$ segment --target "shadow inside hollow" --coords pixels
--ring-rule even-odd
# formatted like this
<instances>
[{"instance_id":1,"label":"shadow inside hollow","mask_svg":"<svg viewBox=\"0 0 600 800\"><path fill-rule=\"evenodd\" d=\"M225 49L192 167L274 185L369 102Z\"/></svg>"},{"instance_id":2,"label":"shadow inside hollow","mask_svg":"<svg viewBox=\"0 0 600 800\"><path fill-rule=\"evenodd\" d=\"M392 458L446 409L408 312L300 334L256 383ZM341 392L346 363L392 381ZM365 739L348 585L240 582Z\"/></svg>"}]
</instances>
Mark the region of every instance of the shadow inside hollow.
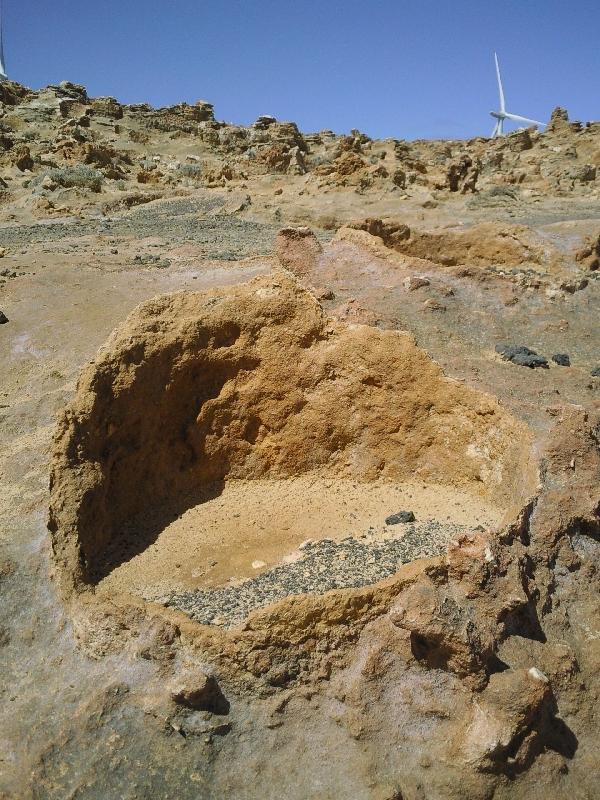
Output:
<instances>
[{"instance_id":1,"label":"shadow inside hollow","mask_svg":"<svg viewBox=\"0 0 600 800\"><path fill-rule=\"evenodd\" d=\"M201 486L197 492L191 492L175 498L170 502L158 508L152 508L139 514L122 528L121 535L113 538L100 557L93 564L89 570L89 580L95 586L115 569L143 552L155 542L164 529L191 508L219 497L224 490L225 481L217 481L208 486Z\"/></svg>"}]
</instances>

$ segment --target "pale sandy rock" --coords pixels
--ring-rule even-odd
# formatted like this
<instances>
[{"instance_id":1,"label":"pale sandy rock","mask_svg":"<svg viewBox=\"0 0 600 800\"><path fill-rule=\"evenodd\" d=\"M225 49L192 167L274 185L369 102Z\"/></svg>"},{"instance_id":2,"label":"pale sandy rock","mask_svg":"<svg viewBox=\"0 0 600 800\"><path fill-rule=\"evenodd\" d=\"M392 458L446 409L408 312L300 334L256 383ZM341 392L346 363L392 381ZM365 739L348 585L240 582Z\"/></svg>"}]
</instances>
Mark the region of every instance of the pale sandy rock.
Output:
<instances>
[{"instance_id":1,"label":"pale sandy rock","mask_svg":"<svg viewBox=\"0 0 600 800\"><path fill-rule=\"evenodd\" d=\"M433 298L430 298L423 302L423 309L427 311L442 311L442 312L446 310L446 306L441 303Z\"/></svg>"},{"instance_id":2,"label":"pale sandy rock","mask_svg":"<svg viewBox=\"0 0 600 800\"><path fill-rule=\"evenodd\" d=\"M461 754L468 762L475 763L480 770L494 769L494 765L506 763L508 755L512 767L516 769L526 767L533 757L541 732L537 727L544 724L544 711L551 706L551 691L547 681L540 677L539 670L510 670L493 675L488 686L479 699L474 702L471 720L468 724Z\"/></svg>"},{"instance_id":3,"label":"pale sandy rock","mask_svg":"<svg viewBox=\"0 0 600 800\"><path fill-rule=\"evenodd\" d=\"M420 258L447 267L462 265L483 267L491 264L507 266L519 266L525 263L546 266L548 261L559 263L560 255L524 226L495 223L481 223L466 230L430 231L410 229L403 221L388 219L382 220L369 218L352 224L348 227L364 231L380 239L386 247L404 255Z\"/></svg>"},{"instance_id":4,"label":"pale sandy rock","mask_svg":"<svg viewBox=\"0 0 600 800\"><path fill-rule=\"evenodd\" d=\"M215 677L197 668L192 667L176 675L169 688L170 697L175 703L199 710L220 714L227 713L229 704L223 694Z\"/></svg>"},{"instance_id":5,"label":"pale sandy rock","mask_svg":"<svg viewBox=\"0 0 600 800\"><path fill-rule=\"evenodd\" d=\"M582 268L591 271L595 271L600 269L600 235L593 237L589 237L581 248L575 252L575 260L581 264Z\"/></svg>"},{"instance_id":6,"label":"pale sandy rock","mask_svg":"<svg viewBox=\"0 0 600 800\"><path fill-rule=\"evenodd\" d=\"M263 129L215 122L210 104L181 104L165 109L125 105L91 100L72 83L35 92L8 81L0 85L3 241L20 276L3 280L5 369L2 491L14 572L0 576L7 592L0 645L11 675L3 725L9 796L104 794L162 790L222 798L255 791L304 799L319 781L319 797L379 800L597 797L598 595L598 418L592 321L596 303L597 249L592 217L597 199L600 125L572 123L557 113L547 132L520 131L495 141L377 141L359 133L301 135L293 124L270 122ZM316 464L320 487L333 480L355 488L411 478L456 498L476 491L505 521L456 536L445 554L408 563L379 584L286 598L252 613L233 628L224 613L204 627L170 606L168 591L149 601L114 583L105 593L90 575L142 506L154 523L154 536L182 523L186 491L194 503L214 478L258 492L265 483L310 483ZM344 228L321 253L310 237L281 249L306 285L326 286L315 294L339 305L328 317L287 275L274 274L242 289L161 297L139 308L84 372L72 403L73 379L91 350L139 299L178 287L228 283L272 268L266 254L275 216L331 231L358 217L370 217L361 229ZM570 349L574 369L514 375L491 357L495 340L513 325L546 354ZM62 609L51 585L41 531L49 418L66 400L52 469L53 572L67 602ZM81 164L89 158L105 173L102 195L61 189L55 204L38 194L46 170ZM402 291L405 277L428 275L436 298L456 290L446 314L419 313L425 293ZM231 705L231 718L185 704L203 691L212 674ZM138 272L132 257L158 242L174 260L173 271ZM407 335L378 328L409 328L458 381L449 381ZM467 387L474 382L499 394L513 411L532 421L534 434L496 401ZM157 573L186 562L183 547L171 566L157 546ZM229 262L256 235L253 262ZM261 541L245 561L274 562ZM158 189L136 185L139 171L157 176ZM32 171L14 165L22 147L28 147ZM589 286L572 294L557 287L586 278ZM187 153L202 175L198 181L184 174ZM214 251L228 261L205 260L214 240L229 242ZM294 541L290 561L311 550ZM175 202L137 208L160 195ZM174 501L177 520L159 516ZM85 653L72 653L72 637Z\"/></svg>"}]
</instances>

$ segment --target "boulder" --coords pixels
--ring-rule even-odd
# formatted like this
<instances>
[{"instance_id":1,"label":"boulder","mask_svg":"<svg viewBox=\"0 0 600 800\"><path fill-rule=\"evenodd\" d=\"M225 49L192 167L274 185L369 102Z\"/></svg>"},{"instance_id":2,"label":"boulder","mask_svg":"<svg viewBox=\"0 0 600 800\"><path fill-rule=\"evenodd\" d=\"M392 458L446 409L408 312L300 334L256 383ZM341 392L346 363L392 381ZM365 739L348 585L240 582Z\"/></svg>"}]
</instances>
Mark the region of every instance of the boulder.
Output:
<instances>
[{"instance_id":1,"label":"boulder","mask_svg":"<svg viewBox=\"0 0 600 800\"><path fill-rule=\"evenodd\" d=\"M470 713L470 717L461 746L462 756L482 771L503 772L519 771L528 765L539 748L539 740L552 712L552 693L547 677L534 666L528 669L509 670L492 675L488 686L479 699L474 702Z\"/></svg>"},{"instance_id":2,"label":"boulder","mask_svg":"<svg viewBox=\"0 0 600 800\"><path fill-rule=\"evenodd\" d=\"M11 152L11 161L21 172L33 170L34 162L29 147L25 145L21 145L14 148Z\"/></svg>"},{"instance_id":3,"label":"boulder","mask_svg":"<svg viewBox=\"0 0 600 800\"><path fill-rule=\"evenodd\" d=\"M91 107L94 113L100 116L104 116L113 119L122 119L123 115L123 106L112 96L94 98L91 102Z\"/></svg>"},{"instance_id":4,"label":"boulder","mask_svg":"<svg viewBox=\"0 0 600 800\"><path fill-rule=\"evenodd\" d=\"M583 246L575 252L575 260L581 264L582 268L591 271L595 271L600 269L600 233L598 235L587 239Z\"/></svg>"},{"instance_id":5,"label":"boulder","mask_svg":"<svg viewBox=\"0 0 600 800\"><path fill-rule=\"evenodd\" d=\"M207 711L215 714L224 715L229 713L229 703L225 697L215 677L197 668L190 668L178 675L171 684L169 691L171 699L177 704L198 710Z\"/></svg>"},{"instance_id":6,"label":"boulder","mask_svg":"<svg viewBox=\"0 0 600 800\"><path fill-rule=\"evenodd\" d=\"M408 291L414 291L420 288L430 286L430 280L424 276L415 275L406 278L403 282L404 288Z\"/></svg>"},{"instance_id":7,"label":"boulder","mask_svg":"<svg viewBox=\"0 0 600 800\"><path fill-rule=\"evenodd\" d=\"M276 255L281 265L292 272L301 279L306 279L312 276L322 251L322 247L313 231L307 227L289 227L281 229L276 240L275 249Z\"/></svg>"},{"instance_id":8,"label":"boulder","mask_svg":"<svg viewBox=\"0 0 600 800\"><path fill-rule=\"evenodd\" d=\"M264 130L266 129L277 121L275 117L270 115L260 115L253 124L252 128L253 127L260 130Z\"/></svg>"},{"instance_id":9,"label":"boulder","mask_svg":"<svg viewBox=\"0 0 600 800\"><path fill-rule=\"evenodd\" d=\"M569 129L569 118L567 110L564 107L556 106L552 112L550 120L546 128L546 133L554 133L568 131Z\"/></svg>"},{"instance_id":10,"label":"boulder","mask_svg":"<svg viewBox=\"0 0 600 800\"><path fill-rule=\"evenodd\" d=\"M503 359L517 365L531 368L548 367L548 362L546 358L537 354L537 352L525 346L520 345L500 344L495 347L496 352L500 354Z\"/></svg>"}]
</instances>

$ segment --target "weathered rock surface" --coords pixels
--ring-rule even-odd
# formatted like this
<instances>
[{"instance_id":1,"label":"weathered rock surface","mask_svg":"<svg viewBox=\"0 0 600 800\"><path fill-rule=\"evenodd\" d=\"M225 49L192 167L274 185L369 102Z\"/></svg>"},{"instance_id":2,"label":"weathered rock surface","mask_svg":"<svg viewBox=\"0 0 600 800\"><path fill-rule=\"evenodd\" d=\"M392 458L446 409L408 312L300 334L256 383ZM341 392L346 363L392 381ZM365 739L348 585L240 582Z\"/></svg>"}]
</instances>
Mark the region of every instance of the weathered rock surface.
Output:
<instances>
[{"instance_id":1,"label":"weathered rock surface","mask_svg":"<svg viewBox=\"0 0 600 800\"><path fill-rule=\"evenodd\" d=\"M545 132L519 131L497 140L443 141L374 140L358 131L301 133L294 124L265 118L250 127L219 122L208 102L159 109L88 96L84 87L67 82L36 91L5 81L0 87L0 194L4 255L0 299L11 324L2 326L0 562L1 744L0 796L26 798L175 796L318 800L593 798L600 794L597 765L600 652L599 614L598 271L600 124L571 122L561 110ZM173 521L154 514L171 497L180 513L218 475L288 475L316 464L324 477L376 475L382 472L460 483L465 491L492 492L507 511L506 526L460 531L446 552L405 564L384 581L307 596L290 596L255 611L233 627L196 624L181 612L127 594L103 595L92 572L131 522L130 511L148 512L156 529ZM494 354L497 342L525 342L539 354L570 354L571 368L517 369ZM51 500L56 558L52 562L44 530L50 430L66 403ZM267 257L278 230L307 227L314 233L281 235L278 258L323 300L328 315ZM137 303L160 294L121 327L92 365L95 349ZM362 538L359 547L328 547L331 559L374 554ZM262 273L253 290L224 288ZM415 505L409 500L383 506L381 516ZM223 287L174 297L173 290ZM216 704L214 681L229 707ZM64 587L60 601L48 574ZM74 380L86 363L77 395ZM314 586L313 573L297 586Z\"/></svg>"},{"instance_id":2,"label":"weathered rock surface","mask_svg":"<svg viewBox=\"0 0 600 800\"><path fill-rule=\"evenodd\" d=\"M367 219L350 224L349 229L363 230L381 239L385 245L399 253L429 261L444 267L452 267L462 265L480 267L492 264L507 267L521 267L526 264L538 265L548 261L548 249L534 238L531 231L522 226L484 223L465 230L434 232L412 230L401 221L392 220ZM343 229L339 235L346 234Z\"/></svg>"},{"instance_id":3,"label":"weathered rock surface","mask_svg":"<svg viewBox=\"0 0 600 800\"><path fill-rule=\"evenodd\" d=\"M322 247L315 235L308 227L299 227L297 228L285 228L280 231L276 240L275 251L281 265L302 279L310 278L314 273L317 264L318 258L322 251Z\"/></svg>"},{"instance_id":4,"label":"weathered rock surface","mask_svg":"<svg viewBox=\"0 0 600 800\"><path fill-rule=\"evenodd\" d=\"M528 434L490 399L444 379L433 363L404 335L333 323L294 280L280 273L236 289L161 297L140 307L113 336L81 378L78 393L59 428L53 469L51 525L55 554L66 594L71 592L78 636L90 653L118 652L133 638L143 639L146 656L157 660L171 677L169 698L184 708L234 714L226 724L187 718L172 723L177 730L232 736L236 714L213 704L214 676L228 700L252 696L264 686L282 694L276 714L292 721L297 690L335 705L338 724L367 747L378 764L378 781L411 798L417 781L431 797L483 797L521 776L562 780L577 749L576 735L560 713L573 720L581 670L593 680L574 638L561 651L564 626L552 605L557 558L568 567L563 577L575 591L574 576L595 558L579 539L596 535L599 497L594 482L600 461L593 420L577 409L561 420L544 464L544 487L536 502L525 503L535 488L535 474L526 470ZM457 538L444 557L417 561L376 586L287 599L252 614L242 626L227 631L192 623L182 614L121 596L112 604L90 593L89 577L107 542L121 532L124 520L149 507L158 509L229 476L285 475L316 469L367 480L381 474L391 476L416 469L433 480L462 482L503 498L522 496L502 533L476 532ZM158 614L177 626L167 638L149 621ZM420 735L424 715L431 720L426 741ZM177 669L178 653L185 654L186 671ZM399 754L384 768L382 758L391 751ZM528 644L546 641L544 652ZM380 746L382 734L394 748ZM336 418L329 413L336 396Z\"/></svg>"}]
</instances>

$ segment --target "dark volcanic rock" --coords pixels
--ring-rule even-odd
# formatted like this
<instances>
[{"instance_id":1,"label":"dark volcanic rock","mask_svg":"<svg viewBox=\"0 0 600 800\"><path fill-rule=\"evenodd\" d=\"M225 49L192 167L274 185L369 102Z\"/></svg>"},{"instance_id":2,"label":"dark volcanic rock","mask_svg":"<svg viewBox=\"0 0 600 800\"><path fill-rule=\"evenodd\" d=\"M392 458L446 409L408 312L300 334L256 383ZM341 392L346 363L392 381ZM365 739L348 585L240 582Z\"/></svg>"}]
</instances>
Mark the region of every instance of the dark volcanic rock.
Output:
<instances>
[{"instance_id":1,"label":"dark volcanic rock","mask_svg":"<svg viewBox=\"0 0 600 800\"><path fill-rule=\"evenodd\" d=\"M520 366L532 368L542 367L547 369L548 363L546 358L537 354L537 352L524 346L510 345L496 345L495 351L500 354L503 359Z\"/></svg>"},{"instance_id":2,"label":"dark volcanic rock","mask_svg":"<svg viewBox=\"0 0 600 800\"><path fill-rule=\"evenodd\" d=\"M411 511L401 511L386 518L386 525L393 525L401 523L409 523L415 521L415 514Z\"/></svg>"},{"instance_id":3,"label":"dark volcanic rock","mask_svg":"<svg viewBox=\"0 0 600 800\"><path fill-rule=\"evenodd\" d=\"M561 366L570 367L571 365L570 358L568 354L562 353L559 353L552 355L552 361Z\"/></svg>"},{"instance_id":4,"label":"dark volcanic rock","mask_svg":"<svg viewBox=\"0 0 600 800\"><path fill-rule=\"evenodd\" d=\"M591 375L594 377L600 377L600 366L598 366L591 370Z\"/></svg>"},{"instance_id":5,"label":"dark volcanic rock","mask_svg":"<svg viewBox=\"0 0 600 800\"><path fill-rule=\"evenodd\" d=\"M0 312L0 324L5 324L9 322L9 321L5 314L1 311Z\"/></svg>"}]
</instances>

